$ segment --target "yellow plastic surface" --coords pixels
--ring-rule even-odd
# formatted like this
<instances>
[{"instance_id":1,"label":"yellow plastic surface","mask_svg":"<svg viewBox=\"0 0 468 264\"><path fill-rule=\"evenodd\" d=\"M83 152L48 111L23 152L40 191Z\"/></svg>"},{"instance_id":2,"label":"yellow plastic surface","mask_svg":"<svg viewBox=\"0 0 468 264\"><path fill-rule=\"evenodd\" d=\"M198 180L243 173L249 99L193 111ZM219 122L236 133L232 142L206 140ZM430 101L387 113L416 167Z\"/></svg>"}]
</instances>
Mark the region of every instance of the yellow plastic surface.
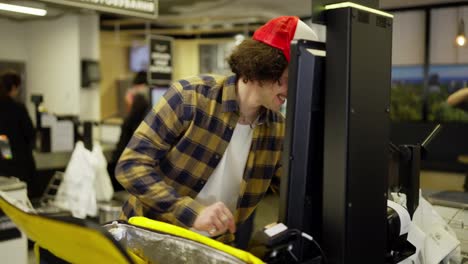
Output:
<instances>
[{"instance_id":1,"label":"yellow plastic surface","mask_svg":"<svg viewBox=\"0 0 468 264\"><path fill-rule=\"evenodd\" d=\"M9 218L32 240L36 242L34 251L38 260L40 258L38 248L44 248L63 260L73 263L114 263L112 264L128 263L143 264L149 262L131 252L124 253L114 242L98 230L67 221L58 220L26 212L9 203L0 194L0 207ZM166 223L153 220L143 217L131 217L128 222L132 225L149 229L172 235L174 235L195 241L227 253L249 264L259 264L263 263L262 261L250 253L227 245L189 230Z\"/></svg>"},{"instance_id":2,"label":"yellow plastic surface","mask_svg":"<svg viewBox=\"0 0 468 264\"><path fill-rule=\"evenodd\" d=\"M211 247L227 253L247 263L252 264L258 264L265 263L250 253L227 245L220 242L204 236L190 230L180 227L166 223L146 218L147 217L133 217L129 219L129 223L133 225L161 232L163 233L175 235L181 237L204 244Z\"/></svg>"},{"instance_id":3,"label":"yellow plastic surface","mask_svg":"<svg viewBox=\"0 0 468 264\"><path fill-rule=\"evenodd\" d=\"M30 239L34 241L41 247L49 251L58 257L69 262L78 264L83 263L113 263L117 264L124 263L134 263L134 261L129 259L111 240L98 230L76 224L45 217L30 213L26 213L8 202L4 198L0 196L0 207L4 212ZM34 252L37 254L37 247ZM140 260L135 262L142 263Z\"/></svg>"}]
</instances>

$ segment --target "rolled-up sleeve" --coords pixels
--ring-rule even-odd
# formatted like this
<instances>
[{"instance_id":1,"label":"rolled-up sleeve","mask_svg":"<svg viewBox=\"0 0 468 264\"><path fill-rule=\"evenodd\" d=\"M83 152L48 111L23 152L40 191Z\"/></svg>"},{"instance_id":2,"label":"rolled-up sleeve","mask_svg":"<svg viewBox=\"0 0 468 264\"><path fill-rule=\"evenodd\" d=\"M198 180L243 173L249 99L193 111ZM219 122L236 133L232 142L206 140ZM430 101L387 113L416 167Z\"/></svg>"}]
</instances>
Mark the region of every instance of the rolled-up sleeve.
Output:
<instances>
[{"instance_id":1,"label":"rolled-up sleeve","mask_svg":"<svg viewBox=\"0 0 468 264\"><path fill-rule=\"evenodd\" d=\"M150 112L139 126L122 154L116 168L116 178L129 193L137 198L145 206L146 215L157 215L169 222L181 226L190 227L201 210L203 206L188 196L182 196L171 186L166 183L163 175L159 175L155 169L165 157L170 149L176 144L181 135L186 129L188 122L184 116L184 101L183 88L179 82L171 86L155 107Z\"/></svg>"}]
</instances>

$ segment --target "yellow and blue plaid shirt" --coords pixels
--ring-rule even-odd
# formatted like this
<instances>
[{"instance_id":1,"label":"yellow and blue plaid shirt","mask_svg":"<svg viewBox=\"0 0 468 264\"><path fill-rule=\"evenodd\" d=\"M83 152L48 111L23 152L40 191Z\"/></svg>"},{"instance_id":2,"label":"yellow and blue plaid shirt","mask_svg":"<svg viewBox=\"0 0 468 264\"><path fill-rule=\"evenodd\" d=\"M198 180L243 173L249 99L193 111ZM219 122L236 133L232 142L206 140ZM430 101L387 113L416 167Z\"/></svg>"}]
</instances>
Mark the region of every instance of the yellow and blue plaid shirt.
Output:
<instances>
[{"instance_id":1,"label":"yellow and blue plaid shirt","mask_svg":"<svg viewBox=\"0 0 468 264\"><path fill-rule=\"evenodd\" d=\"M236 94L236 76L201 75L174 83L147 116L137 129L122 155L116 169L116 177L131 195L123 207L123 217L142 216L185 227L190 227L204 206L194 200L212 174L225 152L239 118L239 107ZM252 142L245 169L237 203L237 211L233 212L237 223L244 222L253 211L268 189L272 177L280 177L280 160L285 128L284 117L279 113L264 109L258 120L258 124L254 128Z\"/></svg>"}]
</instances>

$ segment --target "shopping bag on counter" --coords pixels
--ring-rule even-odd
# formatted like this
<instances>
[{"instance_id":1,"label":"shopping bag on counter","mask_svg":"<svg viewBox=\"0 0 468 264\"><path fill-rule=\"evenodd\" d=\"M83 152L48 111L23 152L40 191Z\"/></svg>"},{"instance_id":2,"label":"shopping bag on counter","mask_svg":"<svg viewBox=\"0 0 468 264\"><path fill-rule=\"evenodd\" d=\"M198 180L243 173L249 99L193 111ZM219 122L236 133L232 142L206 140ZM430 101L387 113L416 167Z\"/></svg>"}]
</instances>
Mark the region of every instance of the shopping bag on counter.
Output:
<instances>
[{"instance_id":1,"label":"shopping bag on counter","mask_svg":"<svg viewBox=\"0 0 468 264\"><path fill-rule=\"evenodd\" d=\"M212 263L235 264L263 264L263 261L250 253L233 247L197 233L185 228L147 218L145 217L137 216L129 219L128 222L118 221L114 221L103 226L113 237L117 241L124 246L127 252L136 259L143 263L156 263L161 264L184 263Z\"/></svg>"},{"instance_id":2,"label":"shopping bag on counter","mask_svg":"<svg viewBox=\"0 0 468 264\"><path fill-rule=\"evenodd\" d=\"M424 245L420 245L424 247L424 259L426 264L431 264L448 263L451 261L450 263L461 263L460 241L458 240L454 231L434 209L430 203L422 197L420 192L419 205L413 215L413 223L425 234Z\"/></svg>"},{"instance_id":3,"label":"shopping bag on counter","mask_svg":"<svg viewBox=\"0 0 468 264\"><path fill-rule=\"evenodd\" d=\"M101 146L98 142L94 142L93 145L92 155L93 155L95 162L95 169L96 177L95 175L94 187L96 195L96 201L109 201L112 199L114 192L113 186L109 175L107 169L107 162L105 157Z\"/></svg>"},{"instance_id":4,"label":"shopping bag on counter","mask_svg":"<svg viewBox=\"0 0 468 264\"><path fill-rule=\"evenodd\" d=\"M96 216L97 214L96 192L94 188L95 184L96 172L95 168L97 163L92 153L84 147L84 145L80 140L76 144L65 172L63 180L58 189L54 204L58 207L70 211L74 217L80 218L84 218L87 216Z\"/></svg>"}]
</instances>

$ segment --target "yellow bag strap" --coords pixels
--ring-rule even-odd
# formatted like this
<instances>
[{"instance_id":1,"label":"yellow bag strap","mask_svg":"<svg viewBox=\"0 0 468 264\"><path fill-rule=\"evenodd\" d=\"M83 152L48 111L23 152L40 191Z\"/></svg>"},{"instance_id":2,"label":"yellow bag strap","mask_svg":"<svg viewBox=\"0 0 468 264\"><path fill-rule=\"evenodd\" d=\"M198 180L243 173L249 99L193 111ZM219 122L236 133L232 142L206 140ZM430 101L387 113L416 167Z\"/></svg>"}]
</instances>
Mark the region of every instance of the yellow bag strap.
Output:
<instances>
[{"instance_id":1,"label":"yellow bag strap","mask_svg":"<svg viewBox=\"0 0 468 264\"><path fill-rule=\"evenodd\" d=\"M158 221L150 219L143 217L137 216L135 217L131 217L128 222L133 225L169 234L192 240L203 244L224 252L229 254L247 263L252 264L260 264L264 262L250 253L227 245L220 242L187 229L163 222Z\"/></svg>"},{"instance_id":2,"label":"yellow bag strap","mask_svg":"<svg viewBox=\"0 0 468 264\"><path fill-rule=\"evenodd\" d=\"M74 219L70 218L62 219L58 219L47 217L25 212L9 202L0 194L0 207L4 212L30 239L34 241L41 247L49 251L58 257L72 263L115 263L124 264L135 263L124 250L123 247L114 240L111 235L100 226L91 222L80 219Z\"/></svg>"}]
</instances>

